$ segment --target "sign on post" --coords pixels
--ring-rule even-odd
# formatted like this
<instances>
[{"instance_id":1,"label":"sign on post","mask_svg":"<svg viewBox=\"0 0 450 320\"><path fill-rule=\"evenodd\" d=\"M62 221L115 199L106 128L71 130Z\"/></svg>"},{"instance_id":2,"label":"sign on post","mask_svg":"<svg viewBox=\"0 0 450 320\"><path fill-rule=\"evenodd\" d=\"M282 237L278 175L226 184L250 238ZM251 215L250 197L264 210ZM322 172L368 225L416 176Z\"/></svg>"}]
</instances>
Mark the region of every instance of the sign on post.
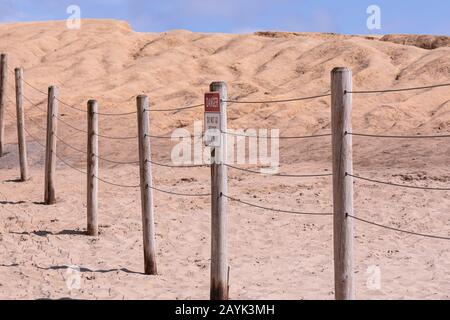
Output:
<instances>
[{"instance_id":1,"label":"sign on post","mask_svg":"<svg viewBox=\"0 0 450 320\"><path fill-rule=\"evenodd\" d=\"M220 106L220 92L211 92L205 94L205 102L204 125L204 131L205 129L204 137L204 141L206 146L215 147L220 147L221 141L221 129Z\"/></svg>"}]
</instances>

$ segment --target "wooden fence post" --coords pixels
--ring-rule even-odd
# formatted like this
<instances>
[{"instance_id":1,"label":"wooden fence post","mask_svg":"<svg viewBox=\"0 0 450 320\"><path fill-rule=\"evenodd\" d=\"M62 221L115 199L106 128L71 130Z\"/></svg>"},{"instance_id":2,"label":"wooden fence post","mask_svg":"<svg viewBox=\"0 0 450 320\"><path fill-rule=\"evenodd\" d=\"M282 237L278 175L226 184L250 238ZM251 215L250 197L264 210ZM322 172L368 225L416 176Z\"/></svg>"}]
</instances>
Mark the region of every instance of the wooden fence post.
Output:
<instances>
[{"instance_id":1,"label":"wooden fence post","mask_svg":"<svg viewBox=\"0 0 450 320\"><path fill-rule=\"evenodd\" d=\"M98 105L96 100L88 100L88 111L87 115L88 119L87 148L87 234L91 236L98 236L98 157L97 159L98 152Z\"/></svg>"},{"instance_id":2,"label":"wooden fence post","mask_svg":"<svg viewBox=\"0 0 450 320\"><path fill-rule=\"evenodd\" d=\"M45 161L45 194L44 203L48 205L56 204L55 187L56 153L57 143L55 135L57 134L58 101L58 90L56 86L51 86L48 90L48 99L47 122L46 156Z\"/></svg>"},{"instance_id":3,"label":"wooden fence post","mask_svg":"<svg viewBox=\"0 0 450 320\"><path fill-rule=\"evenodd\" d=\"M4 136L5 126L4 122L6 103L7 76L7 54L1 54L0 57L0 157L4 156Z\"/></svg>"},{"instance_id":4,"label":"wooden fence post","mask_svg":"<svg viewBox=\"0 0 450 320\"><path fill-rule=\"evenodd\" d=\"M153 192L151 154L149 131L149 106L148 97L140 94L137 98L137 111L138 129L139 151L140 173L141 204L142 210L144 261L145 274L152 275L156 275L157 273L155 234L154 217L153 202Z\"/></svg>"},{"instance_id":5,"label":"wooden fence post","mask_svg":"<svg viewBox=\"0 0 450 320\"><path fill-rule=\"evenodd\" d=\"M331 74L331 113L333 174L333 186L334 226L333 230L334 246L335 298L338 300L348 300L355 299L354 277L353 264L353 222L347 215L353 215L353 179L347 174L353 174L352 153L352 136L346 133L351 132L352 94L347 92L352 91L352 71L347 68L334 68Z\"/></svg>"},{"instance_id":6,"label":"wooden fence post","mask_svg":"<svg viewBox=\"0 0 450 320\"><path fill-rule=\"evenodd\" d=\"M210 86L210 92L219 92L221 100L220 105L221 129L221 142L220 147L212 147L211 152L212 163L211 166L211 259L211 272L210 295L210 300L228 300L229 284L228 276L229 272L227 246L227 198L222 195L227 195L227 167L223 164L227 162L227 135L223 133L227 131L227 95L227 86L225 82L213 82Z\"/></svg>"},{"instance_id":7,"label":"wooden fence post","mask_svg":"<svg viewBox=\"0 0 450 320\"><path fill-rule=\"evenodd\" d=\"M24 181L28 180L28 172L27 151L26 138L24 129L25 127L25 123L23 103L23 68L16 68L15 71L16 100L17 127L18 135L19 156L20 166L20 180Z\"/></svg>"}]
</instances>

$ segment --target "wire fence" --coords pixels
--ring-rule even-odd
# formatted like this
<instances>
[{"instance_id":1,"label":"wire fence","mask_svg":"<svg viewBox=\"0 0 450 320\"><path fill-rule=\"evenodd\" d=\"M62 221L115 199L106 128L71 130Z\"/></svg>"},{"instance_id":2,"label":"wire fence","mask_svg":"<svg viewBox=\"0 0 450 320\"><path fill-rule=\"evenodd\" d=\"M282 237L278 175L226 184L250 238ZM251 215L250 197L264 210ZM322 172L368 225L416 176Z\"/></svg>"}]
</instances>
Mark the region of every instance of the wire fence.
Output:
<instances>
[{"instance_id":1,"label":"wire fence","mask_svg":"<svg viewBox=\"0 0 450 320\"><path fill-rule=\"evenodd\" d=\"M379 184L387 185L396 187L414 189L426 190L441 191L450 191L450 188L429 187L415 186L411 185L407 185L378 180L359 176L354 174L346 173L346 176L348 176L352 177L356 179L362 180L374 183Z\"/></svg>"},{"instance_id":2,"label":"wire fence","mask_svg":"<svg viewBox=\"0 0 450 320\"><path fill-rule=\"evenodd\" d=\"M450 83L425 86L379 90L343 90L347 85L343 75L339 79L333 75L334 79L341 81L341 86L332 86L332 93L325 93L301 97L269 100L249 100L237 98L219 99L221 103L238 104L280 104L319 99L330 97L332 102L331 133L316 132L309 135L295 135L263 134L255 135L252 130L220 130L221 138L234 137L276 139L284 140L295 139L299 140L332 137L333 172L327 171L319 173L286 173L272 172L274 168L248 168L228 163L228 159L220 163L178 164L153 161L147 138L174 140L181 138L203 139L205 134L181 136L171 135L153 135L148 133L148 119L144 119L137 111L95 112L98 116L113 117L136 115L139 122L139 135L113 135L101 132L92 133L92 128L98 128L98 119L92 116L91 109L97 107L89 102L89 111L83 107L68 103L58 97L54 98L65 107L88 114L89 118L88 129L81 128L59 115L47 115L47 129L26 113L25 118L31 122L41 131L45 131L48 138L45 145L25 127L22 128L32 140L46 150L46 166L49 157L55 157L68 168L88 177L88 198L87 205L88 227L95 221L97 230L92 235L98 235L97 213L93 214L92 199L97 197L97 184L90 184L96 180L108 186L134 190L141 189L145 266L146 274L156 274L156 266L154 250L154 245L149 245L153 232L153 207L151 190L173 197L205 198L210 196L212 212L212 247L211 262L223 267L227 262L219 261L216 257L224 253L226 228L221 223L222 218L226 217L226 206L222 206L225 199L238 205L275 214L310 216L333 217L335 273L335 282L342 281L342 277L348 277L348 283L336 285L336 298L351 298L353 277L352 257L353 237L351 219L377 228L414 236L439 240L450 241L450 236L438 235L413 231L376 222L353 214L353 179L396 188L448 192L450 187L426 186L394 182L368 177L363 174L353 174L353 168L344 173L344 168L352 168L353 162L349 146L352 142L349 136L378 139L439 139L450 138L450 133L434 134L399 135L388 133L349 132L351 127L350 123L351 103L346 102L345 94L381 94L397 92L404 92L449 87ZM273 202L273 197L250 201L228 194L227 168L246 174L285 178L304 179L333 178L333 204L320 206L326 209L316 211L276 207L263 202ZM153 185L151 165L172 169L211 168L211 179L213 183L210 192L186 192L175 190L175 185L167 189ZM98 154L98 138L123 142L134 140L139 143L139 160L124 160L114 159ZM138 183L111 180L98 174L98 161L92 166L93 159L115 165L139 166L141 171ZM147 98L138 97L138 108L147 118L149 112L171 112L175 113L192 110L203 107L204 103L171 108L158 108L148 107ZM55 143L54 139L77 154L86 157L87 169L82 170L47 144ZM84 149L74 145L72 131L88 135L88 146ZM45 113L52 111L52 100L48 99L48 111L39 106L45 102L36 103L22 92L21 96L35 109ZM64 138L51 129L57 120L72 132L70 137ZM37 92L47 97L47 93L36 86L22 79L23 83ZM148 271L148 266L154 262L154 270ZM7 113L14 121L14 114ZM212 278L217 277L212 269ZM219 249L214 248L214 243L218 244ZM17 113L22 108L18 104ZM53 171L47 168L46 174ZM54 90L49 87L49 94ZM91 136L97 136L94 141ZM8 98L9 104L13 102Z\"/></svg>"},{"instance_id":3,"label":"wire fence","mask_svg":"<svg viewBox=\"0 0 450 320\"><path fill-rule=\"evenodd\" d=\"M331 173L315 174L292 174L272 173L264 171L257 171L240 167L235 166L228 164L225 163L224 165L235 170L251 173L255 174L273 176L279 177L300 178L308 178L325 177L329 177L333 175ZM270 168L266 168L266 170L270 170Z\"/></svg>"},{"instance_id":4,"label":"wire fence","mask_svg":"<svg viewBox=\"0 0 450 320\"><path fill-rule=\"evenodd\" d=\"M344 93L361 94L367 94L382 93L403 92L410 91L414 91L426 89L430 89L450 86L450 83L443 83L445 84L440 84L425 86L414 87L404 88L392 89L374 90L370 90L350 91L344 91Z\"/></svg>"},{"instance_id":5,"label":"wire fence","mask_svg":"<svg viewBox=\"0 0 450 320\"><path fill-rule=\"evenodd\" d=\"M281 209L272 208L255 204L247 202L237 198L232 197L222 193L221 196L222 196L235 202L237 202L252 207L274 212L281 213L295 214L302 215L310 215L325 216L329 216L333 214L334 213L312 212L305 212L293 210Z\"/></svg>"},{"instance_id":6,"label":"wire fence","mask_svg":"<svg viewBox=\"0 0 450 320\"><path fill-rule=\"evenodd\" d=\"M448 135L389 135L371 134L355 133L347 132L348 135L363 137L373 138L394 139L433 139L450 138L450 134Z\"/></svg>"},{"instance_id":7,"label":"wire fence","mask_svg":"<svg viewBox=\"0 0 450 320\"><path fill-rule=\"evenodd\" d=\"M417 236L436 239L443 240L450 240L450 237L439 236L421 233L406 230L392 227L373 222L353 215L347 214L347 217L349 217L355 220L374 226L381 228L386 229L397 232Z\"/></svg>"},{"instance_id":8,"label":"wire fence","mask_svg":"<svg viewBox=\"0 0 450 320\"><path fill-rule=\"evenodd\" d=\"M332 96L328 92L328 94L324 94L311 96L294 98L287 99L273 100L264 100L256 101L236 100L220 100L223 102L239 104L265 104L282 103L293 102L309 100Z\"/></svg>"},{"instance_id":9,"label":"wire fence","mask_svg":"<svg viewBox=\"0 0 450 320\"><path fill-rule=\"evenodd\" d=\"M263 104L286 103L331 97L331 92L318 95L274 100L253 100L225 99L220 101L232 104ZM307 215L329 216L333 213L305 212L294 210L274 208L249 202L226 194L220 195L234 202L247 206L276 213L283 213ZM404 135L376 134L352 132L346 132L346 134L360 137L390 139L435 139L450 138L450 134L436 135ZM346 173L346 176L363 181L395 187L436 191L450 191L450 188L442 187L426 187L389 182L350 173ZM223 164L229 168L242 172L280 177L297 178L310 178L331 177L333 173L301 174L277 173L273 174L240 167L229 164ZM380 93L403 92L448 87L449 83L396 89L374 90L359 90L345 91L344 94L371 94ZM346 215L350 218L382 228L413 235L446 240L450 240L450 238L446 237L429 235L390 227L357 217L353 215ZM203 107L203 103L175 108L148 108L148 112L179 112ZM211 196L210 193L193 194L161 189L157 187L147 185L150 189L174 196L201 197ZM330 133L299 136L276 136L268 138L275 139L308 139L326 137L332 137ZM150 164L168 168L194 168L209 167L209 165L176 165L159 163L151 160L147 160ZM140 164L138 160L123 161L111 159L98 155L93 155L100 160L117 165L133 165ZM141 184L128 185L111 181L101 177L95 177L100 181L109 185L125 188L139 188ZM98 137L114 140L133 140L139 138L135 135L131 136L114 136L97 133ZM83 155L87 155L86 151L74 146L61 137L55 136L62 144ZM136 114L136 110L131 112L97 112L98 115L107 116L126 116ZM58 120L69 128L79 132L87 134L87 130L79 128L58 116ZM258 138L259 136L239 132L223 131L222 134L252 138ZM60 155L56 155L59 160L70 168L84 174L88 173L72 165ZM79 108L58 98L57 100L64 106L81 112L88 113L85 109ZM47 92L43 91L27 81L23 80L26 85L43 95L47 96ZM45 112L47 112L34 103L28 96L23 96L33 107ZM150 138L165 139L173 139L178 137L149 135ZM26 130L27 134L37 143L44 147L42 143ZM41 129L46 130L30 117L26 117ZM200 136L191 136L191 138L204 138Z\"/></svg>"}]
</instances>

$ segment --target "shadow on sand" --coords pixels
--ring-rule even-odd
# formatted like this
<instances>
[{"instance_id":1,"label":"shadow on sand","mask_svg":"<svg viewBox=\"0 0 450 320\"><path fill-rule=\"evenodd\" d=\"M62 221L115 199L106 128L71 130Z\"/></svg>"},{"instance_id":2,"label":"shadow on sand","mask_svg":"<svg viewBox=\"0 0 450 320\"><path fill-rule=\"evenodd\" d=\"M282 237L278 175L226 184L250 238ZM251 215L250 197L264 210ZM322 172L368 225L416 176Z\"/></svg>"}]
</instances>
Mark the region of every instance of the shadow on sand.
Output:
<instances>
[{"instance_id":1,"label":"shadow on sand","mask_svg":"<svg viewBox=\"0 0 450 320\"><path fill-rule=\"evenodd\" d=\"M126 268L103 269L99 269L95 270L89 268L77 266L77 272L79 269L79 272L84 273L100 273L105 274L103 273L118 272L122 272L130 274L134 274L145 275L145 274L146 273L133 271ZM41 267L37 266L38 269L45 270L60 270L69 269L73 269L75 268L70 266L64 265L58 265L54 266L46 267Z\"/></svg>"},{"instance_id":2,"label":"shadow on sand","mask_svg":"<svg viewBox=\"0 0 450 320\"><path fill-rule=\"evenodd\" d=\"M85 231L73 230L63 230L59 232L55 233L54 233L50 231L40 230L36 230L38 231L28 232L10 232L11 234L24 235L36 235L41 237L45 237L49 235L86 235L86 233Z\"/></svg>"}]
</instances>

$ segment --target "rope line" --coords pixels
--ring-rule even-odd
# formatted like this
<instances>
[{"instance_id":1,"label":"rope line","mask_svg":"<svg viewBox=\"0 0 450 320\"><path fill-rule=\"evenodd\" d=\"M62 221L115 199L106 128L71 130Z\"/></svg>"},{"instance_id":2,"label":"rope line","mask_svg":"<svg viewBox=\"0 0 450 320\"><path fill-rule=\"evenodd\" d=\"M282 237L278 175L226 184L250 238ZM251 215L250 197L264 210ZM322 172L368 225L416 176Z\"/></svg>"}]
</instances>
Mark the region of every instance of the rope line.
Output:
<instances>
[{"instance_id":1,"label":"rope line","mask_svg":"<svg viewBox=\"0 0 450 320\"><path fill-rule=\"evenodd\" d=\"M25 116L27 120L32 122L35 126L44 131L48 130L45 128L40 124L30 117L25 114Z\"/></svg>"},{"instance_id":2,"label":"rope line","mask_svg":"<svg viewBox=\"0 0 450 320\"><path fill-rule=\"evenodd\" d=\"M55 156L64 164L70 168L78 172L83 174L87 174L88 173L71 165L67 162L55 152ZM46 149L46 146L42 143L24 127L25 132L38 144L43 148Z\"/></svg>"},{"instance_id":3,"label":"rope line","mask_svg":"<svg viewBox=\"0 0 450 320\"><path fill-rule=\"evenodd\" d=\"M195 108L197 108L204 105L205 104L199 104L197 105L189 106L177 108L169 109L150 109L147 111L154 112L159 112L178 111ZM134 111L130 112L118 113L96 112L96 114L104 116L123 116L135 114L137 113L137 111ZM57 99L58 101L64 105L75 110L82 112L87 113L87 110L80 109L75 107L75 106L69 104L58 98ZM23 82L30 87L40 93L44 95L48 96L48 93L41 90L37 88L30 83L24 79L22 79ZM13 73L15 72L10 70L11 72Z\"/></svg>"},{"instance_id":4,"label":"rope line","mask_svg":"<svg viewBox=\"0 0 450 320\"><path fill-rule=\"evenodd\" d=\"M154 161L146 160L149 162L157 166L172 168L191 168L208 167L208 165L181 165L183 166L163 164ZM98 155L93 155L103 161L115 164L123 165L132 164L138 164L140 161L119 161L106 158ZM59 136L55 134L55 137L62 143L73 150L83 154L87 156L87 152L76 147L67 142ZM29 116L25 115L27 119L37 126L40 130L46 131L47 129L43 127ZM14 118L14 115L9 114L10 117ZM8 97L8 102L12 103L10 99ZM149 135L149 137L160 137L158 136L153 136ZM37 143L36 138L32 137Z\"/></svg>"},{"instance_id":5,"label":"rope line","mask_svg":"<svg viewBox=\"0 0 450 320\"><path fill-rule=\"evenodd\" d=\"M165 167L170 168L200 168L211 167L208 165L174 165L164 164L149 160L146 161L157 166Z\"/></svg>"},{"instance_id":6,"label":"rope line","mask_svg":"<svg viewBox=\"0 0 450 320\"><path fill-rule=\"evenodd\" d=\"M37 109L44 113L48 111L46 110L45 110L38 106L38 104L31 100L31 99L24 95L21 96L32 105L32 107Z\"/></svg>"},{"instance_id":7,"label":"rope line","mask_svg":"<svg viewBox=\"0 0 450 320\"><path fill-rule=\"evenodd\" d=\"M296 136L284 136L274 137L270 136L268 136L264 138L277 139L307 139L311 138L328 137L332 135L330 134L318 134L316 135ZM249 135L231 132L229 131L220 131L224 134L231 135L235 136L248 137L258 138L260 136L254 135Z\"/></svg>"},{"instance_id":8,"label":"rope line","mask_svg":"<svg viewBox=\"0 0 450 320\"><path fill-rule=\"evenodd\" d=\"M404 139L424 139L443 138L450 138L450 135L379 135L373 134L353 133L347 132L348 136L349 135L374 138L383 138Z\"/></svg>"},{"instance_id":9,"label":"rope line","mask_svg":"<svg viewBox=\"0 0 450 320\"><path fill-rule=\"evenodd\" d=\"M203 102L202 104L200 104L189 106L176 108L168 109L146 109L146 111L151 112L164 112L179 111L196 108L204 106ZM104 116L123 116L137 114L137 111L130 111L132 112L116 113L110 113L100 112L96 112L96 114Z\"/></svg>"},{"instance_id":10,"label":"rope line","mask_svg":"<svg viewBox=\"0 0 450 320\"><path fill-rule=\"evenodd\" d=\"M73 129L74 130L84 133L88 133L86 130L78 128L73 125L62 119L62 117L53 115L53 117L57 118L60 121L67 126ZM23 95L23 98L32 104L33 108L36 108L42 112L47 112L47 111L39 107L38 104L35 103L30 99ZM28 117L29 119L31 118L29 117Z\"/></svg>"},{"instance_id":11,"label":"rope line","mask_svg":"<svg viewBox=\"0 0 450 320\"><path fill-rule=\"evenodd\" d=\"M183 136L177 137L167 136L149 135L147 134L144 136L157 139L174 139L187 138L196 139L203 138L203 134L201 135L191 135L188 137Z\"/></svg>"},{"instance_id":12,"label":"rope line","mask_svg":"<svg viewBox=\"0 0 450 320\"><path fill-rule=\"evenodd\" d=\"M166 190L162 189L152 186L153 187L147 186L148 187L153 190L163 193L177 196L192 197L201 197L210 196L210 194L196 194L180 193ZM106 184L107 184L118 187L131 188L139 188L141 184L135 185L126 185L114 183L99 177L95 176L98 180Z\"/></svg>"},{"instance_id":13,"label":"rope line","mask_svg":"<svg viewBox=\"0 0 450 320\"><path fill-rule=\"evenodd\" d=\"M290 174L273 174L260 172L248 169L232 166L234 165L224 164L227 167L237 170L256 174L266 175L282 177L304 178L323 177L328 177L333 175L331 173L323 174L306 174L302 175Z\"/></svg>"},{"instance_id":14,"label":"rope line","mask_svg":"<svg viewBox=\"0 0 450 320\"><path fill-rule=\"evenodd\" d=\"M93 155L100 160L111 163L120 165L137 164L140 162L138 161L120 161L108 159L98 155Z\"/></svg>"},{"instance_id":15,"label":"rope line","mask_svg":"<svg viewBox=\"0 0 450 320\"><path fill-rule=\"evenodd\" d=\"M46 96L48 96L48 92L45 92L37 88L30 83L24 79L22 77L22 81L27 85L36 91Z\"/></svg>"},{"instance_id":16,"label":"rope line","mask_svg":"<svg viewBox=\"0 0 450 320\"><path fill-rule=\"evenodd\" d=\"M58 141L77 152L87 155L87 152L76 147L67 142L62 138L59 136L55 134L54 135ZM31 121L35 126L44 131L48 130L47 129L43 127L30 117L26 115L25 115L27 120Z\"/></svg>"},{"instance_id":17,"label":"rope line","mask_svg":"<svg viewBox=\"0 0 450 320\"><path fill-rule=\"evenodd\" d=\"M275 139L305 139L312 138L329 137L332 135L330 134L319 134L317 135L295 136L278 136L280 137L268 136L264 138ZM222 131L221 133L234 136L237 136L253 138L259 138L259 136L257 135L251 135L236 133L228 131ZM147 135L148 137L158 139L169 139L186 138L184 137L160 136L156 135ZM199 139L203 138L204 137L203 133L202 135L191 135L190 138Z\"/></svg>"},{"instance_id":18,"label":"rope line","mask_svg":"<svg viewBox=\"0 0 450 320\"><path fill-rule=\"evenodd\" d=\"M64 124L72 129L82 133L88 134L88 132L86 130L78 128L67 122L60 117L53 115L53 117L54 117L60 121Z\"/></svg>"},{"instance_id":19,"label":"rope line","mask_svg":"<svg viewBox=\"0 0 450 320\"><path fill-rule=\"evenodd\" d=\"M120 139L126 140L135 139L139 138L137 136L129 137L117 137L100 134L95 134L100 137L107 138L105 139L122 140ZM72 125L66 121L61 119L61 117L56 116L57 119L67 126L79 132L85 133L88 134L87 130L81 129ZM34 109L35 108L36 108L42 112L47 112L47 111L41 108L35 103L30 99L23 95L24 99L31 103ZM176 137L168 136L148 135L147 134L148 137L158 139L167 139L178 138ZM196 136L192 134L190 138L198 139L196 138L203 138L203 135ZM10 100L9 101L10 103L14 103ZM32 120L28 117L32 122L34 120ZM101 113L96 113L99 114Z\"/></svg>"},{"instance_id":20,"label":"rope line","mask_svg":"<svg viewBox=\"0 0 450 320\"><path fill-rule=\"evenodd\" d=\"M164 164L157 162L149 160L146 161L150 163L157 166L172 168L193 168L208 167L208 165L174 165ZM135 164L139 164L140 162L139 160L133 161L120 161L109 159L103 157L98 155L94 155L94 156L103 161L115 164L122 165Z\"/></svg>"},{"instance_id":21,"label":"rope line","mask_svg":"<svg viewBox=\"0 0 450 320\"><path fill-rule=\"evenodd\" d=\"M87 152L75 147L72 145L64 141L65 140L59 137L60 136L55 135L56 139L61 142L61 143L65 145L73 150L83 154L87 155Z\"/></svg>"},{"instance_id":22,"label":"rope line","mask_svg":"<svg viewBox=\"0 0 450 320\"><path fill-rule=\"evenodd\" d=\"M399 184L390 182L377 180L363 177L347 173L346 172L346 176L349 176L358 179L363 180L374 183L387 185L399 187L414 189L428 190L439 191L450 191L450 188L446 188L428 187L423 187L408 185Z\"/></svg>"},{"instance_id":23,"label":"rope line","mask_svg":"<svg viewBox=\"0 0 450 320\"><path fill-rule=\"evenodd\" d=\"M42 91L44 90L39 89L33 85L29 82L22 78L23 83L24 83L36 91L42 94L43 95L48 96L48 92ZM87 111L75 107L65 102L58 98L55 99L58 101L62 104L78 111L87 113ZM15 72L13 71L8 67L12 73L15 74ZM23 96L25 97L24 94Z\"/></svg>"},{"instance_id":24,"label":"rope line","mask_svg":"<svg viewBox=\"0 0 450 320\"><path fill-rule=\"evenodd\" d=\"M290 210L276 209L262 206L250 203L230 196L226 195L222 193L221 195L226 198L239 203L244 204L248 206L257 208L269 211L282 213L286 213L302 215L311 215L328 216L333 214L331 213L320 213L306 212L302 212Z\"/></svg>"},{"instance_id":25,"label":"rope line","mask_svg":"<svg viewBox=\"0 0 450 320\"><path fill-rule=\"evenodd\" d=\"M110 185L118 187L127 188L138 188L140 187L140 183L139 185L127 185L115 183L104 179L97 176L94 176L95 178L104 183Z\"/></svg>"},{"instance_id":26,"label":"rope line","mask_svg":"<svg viewBox=\"0 0 450 320\"><path fill-rule=\"evenodd\" d=\"M72 109L79 111L79 112L88 113L88 111L86 110L81 109L76 107L73 105L71 105L65 102L59 98L57 98L55 99L63 105Z\"/></svg>"},{"instance_id":27,"label":"rope line","mask_svg":"<svg viewBox=\"0 0 450 320\"><path fill-rule=\"evenodd\" d=\"M137 114L137 111L131 111L133 112L116 113L110 113L96 112L93 113L103 116L124 116L128 115Z\"/></svg>"},{"instance_id":28,"label":"rope line","mask_svg":"<svg viewBox=\"0 0 450 320\"><path fill-rule=\"evenodd\" d=\"M95 134L99 137L106 138L104 139L119 140L127 140L136 139L139 137L137 136L120 137L118 137L112 136L100 134Z\"/></svg>"},{"instance_id":29,"label":"rope line","mask_svg":"<svg viewBox=\"0 0 450 320\"><path fill-rule=\"evenodd\" d=\"M23 126L24 130L28 135L29 136L33 139L32 140L45 149L47 147L44 144L39 141L38 140L38 139L34 137L35 136L31 134L26 127L27 126ZM12 118L14 121L14 116L10 114L11 113L7 111L6 114Z\"/></svg>"},{"instance_id":30,"label":"rope line","mask_svg":"<svg viewBox=\"0 0 450 320\"><path fill-rule=\"evenodd\" d=\"M346 216L365 223L368 224L382 228L398 232L418 236L436 239L445 240L450 240L450 237L437 236L433 235L425 234L396 228L384 225L383 225L370 221L360 218L354 216L349 214Z\"/></svg>"},{"instance_id":31,"label":"rope line","mask_svg":"<svg viewBox=\"0 0 450 320\"><path fill-rule=\"evenodd\" d=\"M48 94L48 93L43 91L40 89L39 89L30 83L26 81L26 80L22 78L22 81L27 85L36 91L42 94L47 96ZM15 78L15 72L16 71L12 70L9 66L7 67L8 69L14 76Z\"/></svg>"},{"instance_id":32,"label":"rope line","mask_svg":"<svg viewBox=\"0 0 450 320\"><path fill-rule=\"evenodd\" d=\"M180 111L190 109L199 108L197 107L202 107L204 106L203 102L202 104L198 104L190 106L176 108L168 109L149 109L146 111L153 112L163 112Z\"/></svg>"},{"instance_id":33,"label":"rope line","mask_svg":"<svg viewBox=\"0 0 450 320\"><path fill-rule=\"evenodd\" d=\"M145 134L145 138L146 137L157 139L170 139L189 138L194 139L203 138L203 135L192 135L188 137L179 137L165 136L161 136L155 135ZM120 140L127 140L136 139L139 137L138 136L118 137L100 134L96 134L97 136L102 137L107 139Z\"/></svg>"},{"instance_id":34,"label":"rope line","mask_svg":"<svg viewBox=\"0 0 450 320\"><path fill-rule=\"evenodd\" d=\"M95 178L104 183L115 186L119 187L130 188L135 188L140 186L138 185L136 186L124 185L111 182L97 176L95 176ZM71 165L67 162L61 157L59 155L55 153L55 156L64 164L70 168L82 174L88 175L86 174L88 173ZM29 136L37 143L42 147L45 149L47 147L42 143L24 127L24 129Z\"/></svg>"},{"instance_id":35,"label":"rope line","mask_svg":"<svg viewBox=\"0 0 450 320\"><path fill-rule=\"evenodd\" d=\"M313 96L296 98L286 99L276 100L272 100L252 101L230 100L222 100L220 101L230 103L249 104L263 104L278 103L291 102L307 100L331 96L331 94L320 94L322 95L317 95Z\"/></svg>"},{"instance_id":36,"label":"rope line","mask_svg":"<svg viewBox=\"0 0 450 320\"><path fill-rule=\"evenodd\" d=\"M376 90L372 90L352 91L345 91L345 93L363 94L378 93L385 93L394 92L409 91L427 89L450 86L450 82L446 84L442 84L426 86L416 87L405 88L397 89Z\"/></svg>"},{"instance_id":37,"label":"rope line","mask_svg":"<svg viewBox=\"0 0 450 320\"><path fill-rule=\"evenodd\" d=\"M212 195L210 193L198 194L191 194L174 192L161 189L155 187L151 187L151 189L158 191L162 193L178 196L189 197L207 197Z\"/></svg>"},{"instance_id":38,"label":"rope line","mask_svg":"<svg viewBox=\"0 0 450 320\"><path fill-rule=\"evenodd\" d=\"M87 172L82 170L75 167L70 164L55 152L55 154L56 158L57 158L64 164L70 168L82 174L87 175Z\"/></svg>"}]
</instances>

